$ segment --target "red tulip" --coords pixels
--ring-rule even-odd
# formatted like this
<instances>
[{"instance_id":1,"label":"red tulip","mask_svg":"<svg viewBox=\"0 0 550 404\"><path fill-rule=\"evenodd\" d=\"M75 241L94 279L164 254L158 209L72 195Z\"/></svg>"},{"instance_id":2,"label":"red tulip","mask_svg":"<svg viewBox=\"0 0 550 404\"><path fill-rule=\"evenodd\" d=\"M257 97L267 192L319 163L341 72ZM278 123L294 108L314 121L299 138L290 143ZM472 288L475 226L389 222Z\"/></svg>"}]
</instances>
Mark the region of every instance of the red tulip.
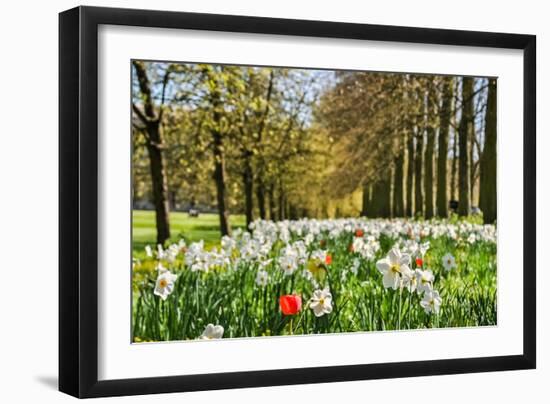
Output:
<instances>
[{"instance_id":1,"label":"red tulip","mask_svg":"<svg viewBox=\"0 0 550 404\"><path fill-rule=\"evenodd\" d=\"M325 261L326 265L330 265L332 262L332 258L330 254L326 254Z\"/></svg>"},{"instance_id":2,"label":"red tulip","mask_svg":"<svg viewBox=\"0 0 550 404\"><path fill-rule=\"evenodd\" d=\"M423 266L423 262L422 258L416 258L416 263L417 267L421 267Z\"/></svg>"},{"instance_id":3,"label":"red tulip","mask_svg":"<svg viewBox=\"0 0 550 404\"><path fill-rule=\"evenodd\" d=\"M355 232L355 236L358 237L363 237L364 233L365 232L361 229L357 229Z\"/></svg>"},{"instance_id":4,"label":"red tulip","mask_svg":"<svg viewBox=\"0 0 550 404\"><path fill-rule=\"evenodd\" d=\"M279 298L279 303L281 310L284 315L295 315L300 311L302 303L302 298L298 295L284 295Z\"/></svg>"}]
</instances>

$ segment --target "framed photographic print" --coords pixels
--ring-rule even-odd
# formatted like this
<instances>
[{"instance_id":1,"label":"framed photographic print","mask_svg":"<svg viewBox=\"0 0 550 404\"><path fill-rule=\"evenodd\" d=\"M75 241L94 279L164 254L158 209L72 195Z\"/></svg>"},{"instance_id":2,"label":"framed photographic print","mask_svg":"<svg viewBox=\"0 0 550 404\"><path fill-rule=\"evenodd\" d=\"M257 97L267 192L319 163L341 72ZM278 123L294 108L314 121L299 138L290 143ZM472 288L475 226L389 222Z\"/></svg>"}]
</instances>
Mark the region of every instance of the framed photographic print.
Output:
<instances>
[{"instance_id":1,"label":"framed photographic print","mask_svg":"<svg viewBox=\"0 0 550 404\"><path fill-rule=\"evenodd\" d=\"M80 7L60 13L60 358L59 389L78 398L522 369L535 368L535 191L535 36L525 35L157 11Z\"/></svg>"}]
</instances>

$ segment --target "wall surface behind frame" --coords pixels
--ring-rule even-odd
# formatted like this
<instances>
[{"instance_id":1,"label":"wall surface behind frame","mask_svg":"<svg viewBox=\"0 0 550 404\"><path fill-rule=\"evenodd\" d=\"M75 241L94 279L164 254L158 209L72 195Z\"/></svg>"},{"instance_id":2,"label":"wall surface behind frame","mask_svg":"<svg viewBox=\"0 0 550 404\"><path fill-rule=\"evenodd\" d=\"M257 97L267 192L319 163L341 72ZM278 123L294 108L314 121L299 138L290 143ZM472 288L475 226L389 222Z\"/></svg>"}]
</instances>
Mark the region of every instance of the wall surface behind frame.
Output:
<instances>
[{"instance_id":1,"label":"wall surface behind frame","mask_svg":"<svg viewBox=\"0 0 550 404\"><path fill-rule=\"evenodd\" d=\"M57 13L80 4L74 1L62 0L55 3L33 1L3 2L1 15L2 61L0 65L2 126L2 142L0 147L1 213L0 231L2 286L0 297L1 318L0 345L1 401L8 403L30 402L63 403L74 399L57 392L57 51ZM537 34L538 51L538 208L539 289L538 298L538 369L533 371L509 372L268 388L135 397L110 399L110 402L152 403L157 402L252 402L278 403L291 401L333 403L353 397L365 402L381 401L417 403L430 402L461 403L474 397L476 401L503 402L528 399L532 402L546 402L550 396L547 385L550 375L550 351L547 343L550 339L550 294L542 289L550 280L550 274L545 268L544 247L550 244L550 236L546 229L550 222L549 211L541 208L550 204L550 188L545 178L550 169L550 162L543 151L550 149L550 138L539 134L550 133L550 119L542 112L550 110L550 77L539 73L550 71L550 34L544 2L529 0L506 5L502 2L467 0L445 7L438 1L421 0L417 1L359 2L350 0L315 2L282 0L269 2L246 0L207 0L189 3L161 0L155 2L110 0L106 1L89 1L87 5L160 9L385 24Z\"/></svg>"}]
</instances>

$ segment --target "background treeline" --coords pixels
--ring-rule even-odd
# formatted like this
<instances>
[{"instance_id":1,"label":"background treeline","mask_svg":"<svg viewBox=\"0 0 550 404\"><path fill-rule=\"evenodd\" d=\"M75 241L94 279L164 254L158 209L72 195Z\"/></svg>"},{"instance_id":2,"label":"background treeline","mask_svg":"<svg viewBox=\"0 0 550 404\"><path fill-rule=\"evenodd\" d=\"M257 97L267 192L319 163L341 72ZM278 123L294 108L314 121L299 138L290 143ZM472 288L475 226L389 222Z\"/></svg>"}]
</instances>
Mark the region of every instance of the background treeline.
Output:
<instances>
[{"instance_id":1,"label":"background treeline","mask_svg":"<svg viewBox=\"0 0 550 404\"><path fill-rule=\"evenodd\" d=\"M196 207L215 210L219 216L221 234L231 234L230 214L245 214L247 223L257 218L277 220L311 217L319 218L363 215L371 217L416 216L449 216L449 201L457 200L459 215L470 215L473 206L479 206L487 223L496 221L496 80L483 78L352 72L194 64L177 64L133 61L133 189L134 207L148 200L156 211L157 241L161 243L170 237L169 209Z\"/></svg>"}]
</instances>

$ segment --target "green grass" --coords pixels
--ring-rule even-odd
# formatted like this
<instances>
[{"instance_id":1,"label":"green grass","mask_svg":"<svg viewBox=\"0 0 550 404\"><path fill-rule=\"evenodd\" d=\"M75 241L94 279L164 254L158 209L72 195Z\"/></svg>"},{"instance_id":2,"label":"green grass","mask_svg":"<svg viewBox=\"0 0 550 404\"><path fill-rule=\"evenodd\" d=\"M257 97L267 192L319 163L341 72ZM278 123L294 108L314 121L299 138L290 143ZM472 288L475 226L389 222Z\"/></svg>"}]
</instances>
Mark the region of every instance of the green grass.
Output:
<instances>
[{"instance_id":1,"label":"green grass","mask_svg":"<svg viewBox=\"0 0 550 404\"><path fill-rule=\"evenodd\" d=\"M425 257L424 266L430 268L435 276L434 289L440 292L443 301L439 314L427 314L420 306L421 294L387 289L382 286L382 276L376 268L376 261L386 255L388 250L399 240L385 236L379 238L381 249L373 260L363 260L357 274L348 271L355 255L348 250L354 236L348 234L332 239L325 233L322 239L312 244L309 249L325 249L332 255L332 261L319 283L330 288L333 298L333 313L319 318L314 316L306 302L316 288L297 271L291 276L284 275L277 262L282 244L276 242L269 256L273 261L265 268L271 279L266 287L256 286L255 279L258 268L256 264L240 264L237 269L218 268L207 273L189 271L181 256L175 263L163 265L178 275L172 294L164 302L153 294L157 275L155 259L141 259L134 269L133 287L134 293L133 335L136 342L196 339L208 323L221 324L225 328L224 338L298 334L305 334L455 327L467 327L496 325L497 301L496 244L480 241L472 245L446 237L426 238L432 244ZM219 238L215 217L210 216L194 219L181 214L175 214L179 220L175 223L187 237L186 242L203 238L213 245ZM302 296L304 305L301 312L293 318L281 314L278 304L279 295L296 293ZM456 258L458 267L450 272L444 270L440 259L448 252ZM137 216L143 220L143 212L137 212ZM149 237L155 232L150 228Z\"/></svg>"},{"instance_id":2,"label":"green grass","mask_svg":"<svg viewBox=\"0 0 550 404\"><path fill-rule=\"evenodd\" d=\"M181 212L170 212L171 241L176 241L184 237L187 243L204 240L205 246L210 247L219 244L221 238L218 215L209 213L200 214L199 217L190 217L187 213ZM154 211L133 210L133 244L134 256L142 256L144 247L148 244L154 247L156 244L156 238L155 215ZM245 219L244 215L231 215L230 220L232 228L245 227Z\"/></svg>"}]
</instances>

